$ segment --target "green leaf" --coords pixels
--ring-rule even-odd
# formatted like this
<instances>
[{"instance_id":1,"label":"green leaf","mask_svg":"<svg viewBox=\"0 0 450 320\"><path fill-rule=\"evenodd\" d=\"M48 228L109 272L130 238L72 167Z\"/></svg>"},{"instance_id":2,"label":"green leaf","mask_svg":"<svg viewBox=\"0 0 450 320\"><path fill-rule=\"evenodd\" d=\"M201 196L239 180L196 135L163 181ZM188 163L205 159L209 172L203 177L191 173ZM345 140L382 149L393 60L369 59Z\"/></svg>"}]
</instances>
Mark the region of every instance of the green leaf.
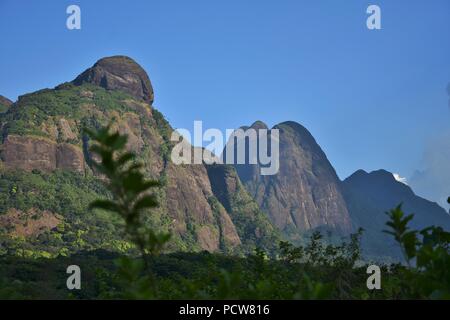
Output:
<instances>
[{"instance_id":1,"label":"green leaf","mask_svg":"<svg viewBox=\"0 0 450 320\"><path fill-rule=\"evenodd\" d=\"M126 153L122 155L116 160L116 162L117 166L121 166L126 164L128 162L134 159L135 157L136 156L132 153Z\"/></svg>"},{"instance_id":2,"label":"green leaf","mask_svg":"<svg viewBox=\"0 0 450 320\"><path fill-rule=\"evenodd\" d=\"M118 212L122 211L121 210L119 206L114 202L109 200L95 200L89 205L90 209L101 209L109 211Z\"/></svg>"},{"instance_id":3,"label":"green leaf","mask_svg":"<svg viewBox=\"0 0 450 320\"><path fill-rule=\"evenodd\" d=\"M138 211L147 208L153 208L157 206L158 204L158 203L154 197L155 196L145 196L136 202L133 208L133 211Z\"/></svg>"}]
</instances>

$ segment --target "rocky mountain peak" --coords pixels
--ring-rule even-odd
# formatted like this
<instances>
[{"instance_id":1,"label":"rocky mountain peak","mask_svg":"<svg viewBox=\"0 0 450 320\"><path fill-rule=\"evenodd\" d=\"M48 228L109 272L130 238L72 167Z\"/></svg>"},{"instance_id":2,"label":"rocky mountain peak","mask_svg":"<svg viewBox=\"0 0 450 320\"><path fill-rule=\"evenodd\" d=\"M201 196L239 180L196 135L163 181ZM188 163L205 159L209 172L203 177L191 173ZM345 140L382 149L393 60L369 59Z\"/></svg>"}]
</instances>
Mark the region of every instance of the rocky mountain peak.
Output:
<instances>
[{"instance_id":1,"label":"rocky mountain peak","mask_svg":"<svg viewBox=\"0 0 450 320\"><path fill-rule=\"evenodd\" d=\"M302 232L320 227L326 227L344 233L351 231L351 224L347 209L340 188L340 182L332 166L322 150L308 130L296 122L288 121L276 125L273 129L279 129L280 157L280 169L277 174L270 176L260 176L259 164L234 165L241 180L250 193L265 212L267 212L273 224L287 235L295 237ZM251 127L264 129L268 127L258 120Z\"/></svg>"},{"instance_id":2,"label":"rocky mountain peak","mask_svg":"<svg viewBox=\"0 0 450 320\"><path fill-rule=\"evenodd\" d=\"M73 84L78 85L85 83L91 83L102 87L109 90L120 90L132 95L135 98L143 100L151 105L153 103L154 97L153 87L147 74L143 68L131 58L124 56L113 56L100 59L91 67L78 76L73 82Z\"/></svg>"},{"instance_id":3,"label":"rocky mountain peak","mask_svg":"<svg viewBox=\"0 0 450 320\"><path fill-rule=\"evenodd\" d=\"M2 104L8 106L12 105L13 103L12 101L5 97L1 95L0 96L0 104Z\"/></svg>"},{"instance_id":4,"label":"rocky mountain peak","mask_svg":"<svg viewBox=\"0 0 450 320\"><path fill-rule=\"evenodd\" d=\"M254 130L264 129L268 129L268 127L264 122L257 120L259 121L255 121L251 126L251 128L256 129Z\"/></svg>"},{"instance_id":5,"label":"rocky mountain peak","mask_svg":"<svg viewBox=\"0 0 450 320\"><path fill-rule=\"evenodd\" d=\"M358 170L354 173L344 180L344 183L355 185L364 186L368 184L382 188L384 185L384 189L395 188L399 190L403 190L404 192L413 193L410 187L396 180L392 172L382 169L372 171L369 173L363 170Z\"/></svg>"}]
</instances>

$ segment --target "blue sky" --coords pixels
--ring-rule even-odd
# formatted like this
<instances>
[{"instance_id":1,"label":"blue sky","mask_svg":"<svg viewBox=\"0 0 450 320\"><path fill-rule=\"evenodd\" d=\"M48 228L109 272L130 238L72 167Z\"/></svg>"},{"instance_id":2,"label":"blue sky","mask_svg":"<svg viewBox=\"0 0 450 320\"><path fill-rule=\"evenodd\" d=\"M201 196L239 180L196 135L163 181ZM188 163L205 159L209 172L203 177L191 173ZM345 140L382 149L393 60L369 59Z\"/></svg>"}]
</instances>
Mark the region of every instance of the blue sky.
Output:
<instances>
[{"instance_id":1,"label":"blue sky","mask_svg":"<svg viewBox=\"0 0 450 320\"><path fill-rule=\"evenodd\" d=\"M2 43L0 65L0 93L14 100L18 95L71 80L101 57L122 54L131 56L148 71L155 90L155 106L164 113L174 127L192 128L194 120L203 120L205 128L234 128L260 120L271 126L282 121L294 120L308 127L342 178L361 168L369 171L381 168L409 177L425 166L424 153L429 143L449 129L450 115L446 88L450 80L450 0L421 1L297 0L220 0L103 1L97 0L75 1L51 0L39 1L0 0L0 34ZM366 9L370 3L380 5L382 14L382 30L369 31L366 27ZM79 4L82 14L82 29L71 31L66 28L66 7L71 4Z\"/></svg>"}]
</instances>

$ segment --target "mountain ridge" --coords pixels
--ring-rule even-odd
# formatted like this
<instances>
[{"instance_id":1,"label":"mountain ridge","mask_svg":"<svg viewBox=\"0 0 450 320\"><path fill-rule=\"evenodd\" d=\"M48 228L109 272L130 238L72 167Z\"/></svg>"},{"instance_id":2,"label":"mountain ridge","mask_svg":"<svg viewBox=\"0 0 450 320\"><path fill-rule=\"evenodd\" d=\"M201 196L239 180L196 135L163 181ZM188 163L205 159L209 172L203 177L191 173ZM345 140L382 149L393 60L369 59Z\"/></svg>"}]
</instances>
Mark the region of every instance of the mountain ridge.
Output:
<instances>
[{"instance_id":1,"label":"mountain ridge","mask_svg":"<svg viewBox=\"0 0 450 320\"><path fill-rule=\"evenodd\" d=\"M173 129L161 113L153 106L154 94L150 78L138 63L126 56L114 56L101 59L70 82L23 95L15 102L6 99L7 108L0 116L0 251L26 243L28 255L43 256L67 255L81 250L104 249L124 252L129 249L129 243L123 241L118 220L102 212L89 212L87 207L90 201L109 196L93 168L89 150L90 140L84 133L84 127L94 130L109 123L114 119L112 129L128 136L127 149L137 154L148 177L159 180L163 187L156 193L161 206L146 217L145 223L162 231L170 231L173 235L169 250L239 253L252 251L256 246L273 252L281 237L296 242L313 230L325 230L346 236L361 226L367 230L362 246L369 255L400 257L392 240L382 233L386 219L384 212L403 202L405 211L417 213L413 227L420 228L434 223L446 227L450 225L450 217L438 205L416 196L411 188L397 181L390 172L383 170L368 173L360 169L343 181L339 179L334 168L312 134L302 125L294 121L281 122L270 129L263 121L257 120L250 126L242 126L241 129L267 130L269 142L274 129L279 130L280 158L279 174L265 176L260 174L261 164L228 165L218 164L175 165L169 156L175 143L170 139Z\"/></svg>"},{"instance_id":2,"label":"mountain ridge","mask_svg":"<svg viewBox=\"0 0 450 320\"><path fill-rule=\"evenodd\" d=\"M94 65L83 72L71 82L75 85L81 85L84 83L89 83L97 85L109 90L120 90L130 94L137 99L141 99L151 105L154 100L154 94L152 85L149 77L144 69L132 59L126 56L113 56L100 59Z\"/></svg>"}]
</instances>

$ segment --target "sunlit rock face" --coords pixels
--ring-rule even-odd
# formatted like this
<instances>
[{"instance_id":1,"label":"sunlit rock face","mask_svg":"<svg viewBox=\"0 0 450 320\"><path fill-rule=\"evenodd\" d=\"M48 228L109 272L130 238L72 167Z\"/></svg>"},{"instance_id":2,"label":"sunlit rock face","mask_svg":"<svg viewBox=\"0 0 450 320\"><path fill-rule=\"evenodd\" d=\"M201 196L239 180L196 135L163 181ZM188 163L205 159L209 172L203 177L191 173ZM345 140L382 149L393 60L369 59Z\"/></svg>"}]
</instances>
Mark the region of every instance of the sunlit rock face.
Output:
<instances>
[{"instance_id":1,"label":"sunlit rock face","mask_svg":"<svg viewBox=\"0 0 450 320\"><path fill-rule=\"evenodd\" d=\"M91 83L102 87L109 90L120 90L130 94L135 98L143 100L151 105L154 99L154 94L151 82L145 70L131 58L124 56L114 56L101 59L90 68L85 71L72 82L76 85L80 85L84 83Z\"/></svg>"}]
</instances>

